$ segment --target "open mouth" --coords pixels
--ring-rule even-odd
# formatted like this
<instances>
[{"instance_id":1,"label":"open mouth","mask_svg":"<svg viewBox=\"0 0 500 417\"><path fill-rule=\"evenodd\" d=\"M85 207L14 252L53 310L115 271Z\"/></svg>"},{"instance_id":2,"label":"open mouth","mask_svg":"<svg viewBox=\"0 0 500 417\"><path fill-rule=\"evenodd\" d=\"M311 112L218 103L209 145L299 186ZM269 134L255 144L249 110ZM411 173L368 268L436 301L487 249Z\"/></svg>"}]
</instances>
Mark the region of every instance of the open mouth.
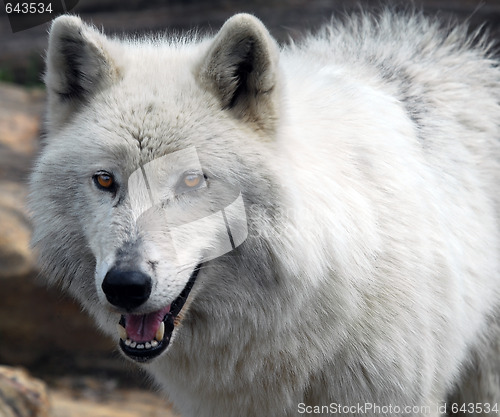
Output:
<instances>
[{"instance_id":1,"label":"open mouth","mask_svg":"<svg viewBox=\"0 0 500 417\"><path fill-rule=\"evenodd\" d=\"M180 294L171 304L160 310L146 314L140 315L126 314L128 315L122 315L117 327L120 338L119 345L124 354L136 361L141 362L146 362L160 355L169 345L174 328L179 324L180 320L179 314L183 308L197 278L201 265L199 263L194 269L186 285Z\"/></svg>"}]
</instances>

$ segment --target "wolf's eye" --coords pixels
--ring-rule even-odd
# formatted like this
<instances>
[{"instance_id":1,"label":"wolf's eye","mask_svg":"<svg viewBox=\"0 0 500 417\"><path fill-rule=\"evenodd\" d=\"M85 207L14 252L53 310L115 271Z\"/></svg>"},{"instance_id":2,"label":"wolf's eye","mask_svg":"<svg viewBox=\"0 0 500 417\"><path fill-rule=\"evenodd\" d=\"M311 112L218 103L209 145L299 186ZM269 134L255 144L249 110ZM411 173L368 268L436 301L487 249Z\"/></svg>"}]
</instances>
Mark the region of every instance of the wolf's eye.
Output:
<instances>
[{"instance_id":1,"label":"wolf's eye","mask_svg":"<svg viewBox=\"0 0 500 417\"><path fill-rule=\"evenodd\" d=\"M113 191L115 187L115 183L114 178L110 173L102 171L94 175L94 182L98 188L99 188L106 191Z\"/></svg>"},{"instance_id":2,"label":"wolf's eye","mask_svg":"<svg viewBox=\"0 0 500 417\"><path fill-rule=\"evenodd\" d=\"M181 175L175 187L176 194L181 194L187 192L196 190L205 186L205 182L204 180L205 176L200 172L186 172Z\"/></svg>"},{"instance_id":3,"label":"wolf's eye","mask_svg":"<svg viewBox=\"0 0 500 417\"><path fill-rule=\"evenodd\" d=\"M199 174L195 174L191 173L193 174L188 174L184 176L183 181L185 186L189 188L191 188L195 187L199 185L201 181L201 175Z\"/></svg>"}]
</instances>

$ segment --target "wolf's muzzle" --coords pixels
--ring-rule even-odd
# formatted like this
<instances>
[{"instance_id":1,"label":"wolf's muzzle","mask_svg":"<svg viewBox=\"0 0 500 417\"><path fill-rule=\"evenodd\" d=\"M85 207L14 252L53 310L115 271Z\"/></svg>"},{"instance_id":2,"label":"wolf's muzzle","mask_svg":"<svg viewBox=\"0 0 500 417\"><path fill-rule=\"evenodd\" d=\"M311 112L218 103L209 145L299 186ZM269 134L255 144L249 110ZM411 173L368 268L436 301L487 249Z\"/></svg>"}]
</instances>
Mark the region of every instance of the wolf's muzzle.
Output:
<instances>
[{"instance_id":1,"label":"wolf's muzzle","mask_svg":"<svg viewBox=\"0 0 500 417\"><path fill-rule=\"evenodd\" d=\"M121 270L117 268L113 268L108 271L102 284L102 289L108 301L115 306L130 311L146 302L151 293L152 285L152 281L149 276L139 271Z\"/></svg>"}]
</instances>

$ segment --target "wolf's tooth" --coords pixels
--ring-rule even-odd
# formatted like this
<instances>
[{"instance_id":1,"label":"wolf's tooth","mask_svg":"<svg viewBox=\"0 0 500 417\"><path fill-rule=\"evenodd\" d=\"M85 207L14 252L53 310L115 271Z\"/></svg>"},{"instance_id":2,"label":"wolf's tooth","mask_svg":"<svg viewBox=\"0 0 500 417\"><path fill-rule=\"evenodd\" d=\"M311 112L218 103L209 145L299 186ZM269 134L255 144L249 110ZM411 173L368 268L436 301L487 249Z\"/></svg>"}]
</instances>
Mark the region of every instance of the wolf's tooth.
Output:
<instances>
[{"instance_id":1,"label":"wolf's tooth","mask_svg":"<svg viewBox=\"0 0 500 417\"><path fill-rule=\"evenodd\" d=\"M121 324L117 324L117 327L116 327L120 338L121 340L126 341L127 339L127 334L126 330Z\"/></svg>"},{"instance_id":2,"label":"wolf's tooth","mask_svg":"<svg viewBox=\"0 0 500 417\"><path fill-rule=\"evenodd\" d=\"M163 339L165 330L165 326L163 321L162 321L156 333L155 338L156 340L160 342Z\"/></svg>"}]
</instances>

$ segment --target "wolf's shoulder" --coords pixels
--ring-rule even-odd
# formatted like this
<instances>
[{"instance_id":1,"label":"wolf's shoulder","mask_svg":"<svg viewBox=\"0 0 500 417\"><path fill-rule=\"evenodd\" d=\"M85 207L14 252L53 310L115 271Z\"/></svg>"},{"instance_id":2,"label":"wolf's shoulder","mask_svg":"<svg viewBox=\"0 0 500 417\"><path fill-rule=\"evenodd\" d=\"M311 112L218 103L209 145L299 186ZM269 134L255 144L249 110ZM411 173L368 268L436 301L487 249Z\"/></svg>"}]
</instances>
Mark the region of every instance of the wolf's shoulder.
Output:
<instances>
[{"instance_id":1,"label":"wolf's shoulder","mask_svg":"<svg viewBox=\"0 0 500 417\"><path fill-rule=\"evenodd\" d=\"M443 18L427 16L422 12L415 11L409 12L394 12L389 9L385 9L379 13L363 12L332 16L329 22L316 31L307 33L297 42L292 42L284 49L296 52L302 50L322 49L325 54L334 53L338 56L344 55L353 59L366 59L375 60L392 55L397 51L404 53L406 57L419 56L433 58L453 54L460 54L474 50L480 56L492 56L496 44L489 35L487 26L483 25L475 29L466 21L462 21L452 18Z\"/></svg>"},{"instance_id":2,"label":"wolf's shoulder","mask_svg":"<svg viewBox=\"0 0 500 417\"><path fill-rule=\"evenodd\" d=\"M396 12L386 9L378 13L360 12L332 17L328 23L315 32L308 33L297 41L292 41L283 48L284 61L307 60L312 67L332 64L357 70L367 68L372 74L377 73L385 79L399 79L403 77L431 77L435 71L458 75L463 78L469 76L479 80L498 78L496 44L484 25L474 29L469 23L450 18L445 19L427 16L418 11L404 12Z\"/></svg>"}]
</instances>

